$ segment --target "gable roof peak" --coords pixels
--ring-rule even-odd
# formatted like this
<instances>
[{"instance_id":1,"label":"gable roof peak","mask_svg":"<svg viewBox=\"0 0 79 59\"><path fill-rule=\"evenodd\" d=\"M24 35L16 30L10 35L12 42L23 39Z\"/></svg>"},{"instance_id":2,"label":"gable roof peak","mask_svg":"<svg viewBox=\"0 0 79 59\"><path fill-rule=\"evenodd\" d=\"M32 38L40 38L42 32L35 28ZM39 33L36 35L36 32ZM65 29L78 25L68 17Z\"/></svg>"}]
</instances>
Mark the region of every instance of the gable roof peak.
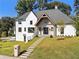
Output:
<instances>
[{"instance_id":1,"label":"gable roof peak","mask_svg":"<svg viewBox=\"0 0 79 59\"><path fill-rule=\"evenodd\" d=\"M41 17L44 13L45 14L51 19L49 20L52 20L56 25L58 20L59 21L63 20L65 24L70 23L72 23L72 19L62 12L58 9L49 9L51 10L46 10L37 12L36 15L39 21Z\"/></svg>"}]
</instances>

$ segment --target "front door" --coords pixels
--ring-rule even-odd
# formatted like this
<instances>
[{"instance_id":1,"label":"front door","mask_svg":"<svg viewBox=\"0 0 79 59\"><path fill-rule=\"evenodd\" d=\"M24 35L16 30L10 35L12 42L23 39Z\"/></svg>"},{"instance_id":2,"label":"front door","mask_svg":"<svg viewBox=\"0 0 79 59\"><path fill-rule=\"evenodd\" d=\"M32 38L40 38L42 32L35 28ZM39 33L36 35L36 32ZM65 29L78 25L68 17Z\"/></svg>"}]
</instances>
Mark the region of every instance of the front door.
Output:
<instances>
[{"instance_id":1,"label":"front door","mask_svg":"<svg viewBox=\"0 0 79 59\"><path fill-rule=\"evenodd\" d=\"M48 27L44 27L43 30L43 34L48 34Z\"/></svg>"}]
</instances>

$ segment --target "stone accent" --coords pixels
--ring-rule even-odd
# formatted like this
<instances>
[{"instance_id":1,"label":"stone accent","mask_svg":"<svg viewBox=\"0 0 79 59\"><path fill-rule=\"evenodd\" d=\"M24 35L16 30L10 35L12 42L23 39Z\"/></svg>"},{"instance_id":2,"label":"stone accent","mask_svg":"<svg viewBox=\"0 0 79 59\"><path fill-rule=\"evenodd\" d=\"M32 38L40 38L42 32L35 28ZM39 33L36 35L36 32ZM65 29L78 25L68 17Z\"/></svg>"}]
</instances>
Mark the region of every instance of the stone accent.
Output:
<instances>
[{"instance_id":1,"label":"stone accent","mask_svg":"<svg viewBox=\"0 0 79 59\"><path fill-rule=\"evenodd\" d=\"M20 46L19 45L15 45L14 48L14 56L17 57L19 56L20 50Z\"/></svg>"}]
</instances>

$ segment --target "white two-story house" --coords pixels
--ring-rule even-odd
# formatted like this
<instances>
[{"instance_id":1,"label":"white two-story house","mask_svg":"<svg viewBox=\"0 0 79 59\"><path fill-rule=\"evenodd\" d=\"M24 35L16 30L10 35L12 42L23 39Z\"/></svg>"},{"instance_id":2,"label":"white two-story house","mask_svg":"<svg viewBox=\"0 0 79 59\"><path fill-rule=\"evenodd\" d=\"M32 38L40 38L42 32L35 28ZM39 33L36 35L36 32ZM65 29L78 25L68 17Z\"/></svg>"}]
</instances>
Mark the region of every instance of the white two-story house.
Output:
<instances>
[{"instance_id":1,"label":"white two-story house","mask_svg":"<svg viewBox=\"0 0 79 59\"><path fill-rule=\"evenodd\" d=\"M32 12L33 11L29 12L28 12L21 16L16 20L16 41L23 41L28 42L28 40L31 40L34 36L38 35L39 36L47 35L50 36L48 35L57 36L76 36L76 30L74 26L73 25L73 20L69 17L56 8L57 9L46 10L40 11L36 13Z\"/></svg>"}]
</instances>

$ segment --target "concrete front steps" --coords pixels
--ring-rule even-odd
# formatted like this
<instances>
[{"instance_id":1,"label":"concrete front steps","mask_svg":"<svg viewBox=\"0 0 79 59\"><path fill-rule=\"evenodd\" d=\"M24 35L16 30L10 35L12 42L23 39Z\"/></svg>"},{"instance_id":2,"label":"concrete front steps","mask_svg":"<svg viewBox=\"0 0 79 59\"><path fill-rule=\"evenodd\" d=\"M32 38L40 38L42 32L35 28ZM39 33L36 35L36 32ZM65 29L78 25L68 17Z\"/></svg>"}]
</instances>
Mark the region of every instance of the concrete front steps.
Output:
<instances>
[{"instance_id":1,"label":"concrete front steps","mask_svg":"<svg viewBox=\"0 0 79 59\"><path fill-rule=\"evenodd\" d=\"M31 56L30 55L38 44L45 38L43 37L41 37L41 38L34 42L26 51L26 52L19 56L21 59L27 59L29 57L27 56Z\"/></svg>"}]
</instances>

